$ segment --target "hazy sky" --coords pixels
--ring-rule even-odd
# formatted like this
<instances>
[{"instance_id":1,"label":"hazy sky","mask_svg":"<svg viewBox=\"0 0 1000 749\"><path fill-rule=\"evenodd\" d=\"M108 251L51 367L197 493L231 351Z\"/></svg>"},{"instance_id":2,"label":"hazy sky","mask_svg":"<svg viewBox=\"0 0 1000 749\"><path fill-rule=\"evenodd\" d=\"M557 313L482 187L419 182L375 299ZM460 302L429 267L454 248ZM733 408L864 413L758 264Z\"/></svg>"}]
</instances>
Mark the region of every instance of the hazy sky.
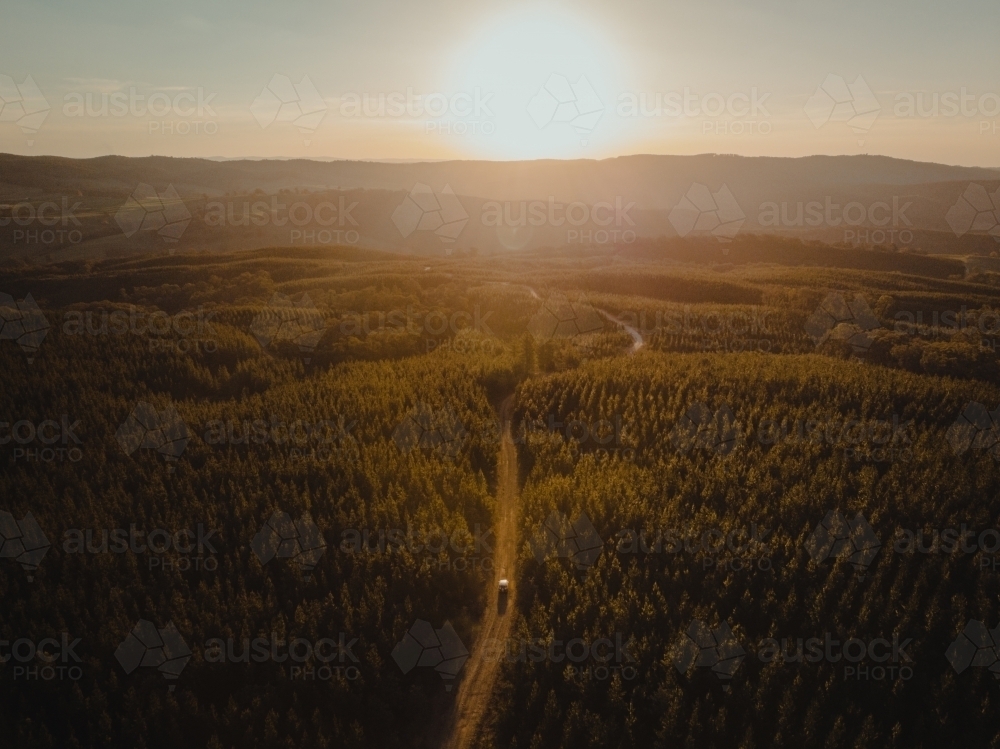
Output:
<instances>
[{"instance_id":1,"label":"hazy sky","mask_svg":"<svg viewBox=\"0 0 1000 749\"><path fill-rule=\"evenodd\" d=\"M425 0L418 2L188 2L3 0L0 44L0 151L67 155L284 156L390 159L604 157L633 153L783 155L871 153L957 164L1000 166L999 4L994 0L939 2L756 2L632 0L614 2L502 3Z\"/></svg>"}]
</instances>

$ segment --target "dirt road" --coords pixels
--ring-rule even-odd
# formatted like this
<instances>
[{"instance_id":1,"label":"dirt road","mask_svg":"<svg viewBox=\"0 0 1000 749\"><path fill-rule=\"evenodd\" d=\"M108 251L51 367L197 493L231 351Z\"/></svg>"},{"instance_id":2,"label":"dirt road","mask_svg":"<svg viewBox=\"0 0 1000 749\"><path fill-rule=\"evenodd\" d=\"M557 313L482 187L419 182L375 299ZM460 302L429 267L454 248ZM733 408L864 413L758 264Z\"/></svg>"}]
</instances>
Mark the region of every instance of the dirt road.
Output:
<instances>
[{"instance_id":1,"label":"dirt road","mask_svg":"<svg viewBox=\"0 0 1000 749\"><path fill-rule=\"evenodd\" d=\"M596 310L607 319L615 324L619 325L629 334L633 341L633 343L629 351L630 354L634 354L645 345L645 341L641 333L634 327L628 324L604 310Z\"/></svg>"},{"instance_id":2,"label":"dirt road","mask_svg":"<svg viewBox=\"0 0 1000 749\"><path fill-rule=\"evenodd\" d=\"M603 309L593 308L597 312L606 319L614 324L622 327L629 335L632 339L633 343L629 350L629 354L633 354L640 350L645 344L645 340L642 334L637 329ZM537 300L541 298L533 287L526 286L532 297Z\"/></svg>"},{"instance_id":3,"label":"dirt road","mask_svg":"<svg viewBox=\"0 0 1000 749\"><path fill-rule=\"evenodd\" d=\"M485 645L489 642L506 642L512 630L514 597L517 589L517 580L515 572L518 500L519 496L517 458L515 446L511 437L510 424L513 407L513 396L509 396L501 406L500 411L503 427L498 469L498 523L495 534L494 562L495 576L488 584L487 596L489 604L483 618L478 636L470 656L464 667L464 675L458 688L454 709L442 746L448 749L464 749L471 747L490 701L500 664L496 657L484 658ZM510 582L510 591L505 606L500 606L497 593L497 580L506 576Z\"/></svg>"}]
</instances>

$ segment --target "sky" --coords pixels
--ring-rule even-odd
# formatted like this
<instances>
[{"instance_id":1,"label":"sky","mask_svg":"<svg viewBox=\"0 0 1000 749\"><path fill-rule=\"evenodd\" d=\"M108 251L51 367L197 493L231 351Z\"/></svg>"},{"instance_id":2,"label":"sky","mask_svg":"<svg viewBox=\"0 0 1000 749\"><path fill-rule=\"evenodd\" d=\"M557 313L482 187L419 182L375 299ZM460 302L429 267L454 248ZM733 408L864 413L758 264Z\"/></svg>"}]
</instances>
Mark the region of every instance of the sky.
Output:
<instances>
[{"instance_id":1,"label":"sky","mask_svg":"<svg viewBox=\"0 0 1000 749\"><path fill-rule=\"evenodd\" d=\"M994 37L1000 25L1000 5L992 0L929 2L676 1L464 2L453 0L334 2L189 2L3 0L0 10L0 151L20 154L236 157L337 158L386 160L600 158L639 153L675 154L720 153L781 156L869 153L959 165L1000 166L1000 48Z\"/></svg>"}]
</instances>

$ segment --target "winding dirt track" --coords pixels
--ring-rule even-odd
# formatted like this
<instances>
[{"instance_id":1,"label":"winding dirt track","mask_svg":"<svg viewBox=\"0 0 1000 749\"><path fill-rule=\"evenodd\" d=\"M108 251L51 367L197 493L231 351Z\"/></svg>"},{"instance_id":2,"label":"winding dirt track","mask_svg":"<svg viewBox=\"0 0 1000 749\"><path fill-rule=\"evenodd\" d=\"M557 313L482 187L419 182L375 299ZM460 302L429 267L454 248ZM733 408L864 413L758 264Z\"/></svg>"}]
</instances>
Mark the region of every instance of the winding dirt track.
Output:
<instances>
[{"instance_id":1,"label":"winding dirt track","mask_svg":"<svg viewBox=\"0 0 1000 749\"><path fill-rule=\"evenodd\" d=\"M441 745L447 749L467 749L472 746L491 698L499 670L499 659L494 656L485 658L486 643L504 643L510 636L513 619L513 606L517 585L515 572L518 499L519 495L517 457L510 429L513 400L512 394L501 405L500 412L503 428L498 467L498 522L495 533L494 562L495 576L489 583L488 598L490 603L482 620L479 635L464 669L464 676L459 684L452 714ZM501 607L497 592L497 581L502 577L509 578L510 590L506 605Z\"/></svg>"},{"instance_id":2,"label":"winding dirt track","mask_svg":"<svg viewBox=\"0 0 1000 749\"><path fill-rule=\"evenodd\" d=\"M629 351L630 354L634 354L645 345L645 341L641 333L634 327L629 325L605 310L598 309L597 311L608 320L620 326L629 334L633 341L633 343Z\"/></svg>"},{"instance_id":3,"label":"winding dirt track","mask_svg":"<svg viewBox=\"0 0 1000 749\"><path fill-rule=\"evenodd\" d=\"M629 335L634 340L628 354L634 354L645 345L645 340L642 334L634 327L629 325L622 320L603 309L594 308L599 314L614 324L621 326ZM526 287L534 300L542 299L534 288L526 285Z\"/></svg>"}]
</instances>

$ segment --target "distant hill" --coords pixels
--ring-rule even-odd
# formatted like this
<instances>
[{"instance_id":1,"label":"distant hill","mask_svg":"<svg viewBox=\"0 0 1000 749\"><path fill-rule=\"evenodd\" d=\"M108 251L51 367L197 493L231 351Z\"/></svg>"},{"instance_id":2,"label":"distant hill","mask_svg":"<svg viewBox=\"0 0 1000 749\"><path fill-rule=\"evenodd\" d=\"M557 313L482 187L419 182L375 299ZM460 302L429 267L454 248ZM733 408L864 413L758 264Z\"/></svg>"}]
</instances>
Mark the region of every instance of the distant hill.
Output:
<instances>
[{"instance_id":1,"label":"distant hill","mask_svg":"<svg viewBox=\"0 0 1000 749\"><path fill-rule=\"evenodd\" d=\"M989 254L997 248L988 231L1000 218L989 197L1000 187L998 170L909 161L879 156L747 157L711 154L692 156L636 155L603 160L493 162L453 161L408 163L290 160L231 160L105 157L84 160L0 154L0 255L33 257L116 256L161 249L240 250L279 244L354 245L432 255L473 248L486 253L578 244L628 244L642 238L706 235L724 240L738 233L779 233L846 244L885 245L938 254ZM59 216L56 227L31 215L45 202L56 203L43 212L47 221ZM77 206L71 218L62 217L62 205ZM149 185L156 193L143 197L139 185ZM301 202L294 217L282 212Z\"/></svg>"}]
</instances>

